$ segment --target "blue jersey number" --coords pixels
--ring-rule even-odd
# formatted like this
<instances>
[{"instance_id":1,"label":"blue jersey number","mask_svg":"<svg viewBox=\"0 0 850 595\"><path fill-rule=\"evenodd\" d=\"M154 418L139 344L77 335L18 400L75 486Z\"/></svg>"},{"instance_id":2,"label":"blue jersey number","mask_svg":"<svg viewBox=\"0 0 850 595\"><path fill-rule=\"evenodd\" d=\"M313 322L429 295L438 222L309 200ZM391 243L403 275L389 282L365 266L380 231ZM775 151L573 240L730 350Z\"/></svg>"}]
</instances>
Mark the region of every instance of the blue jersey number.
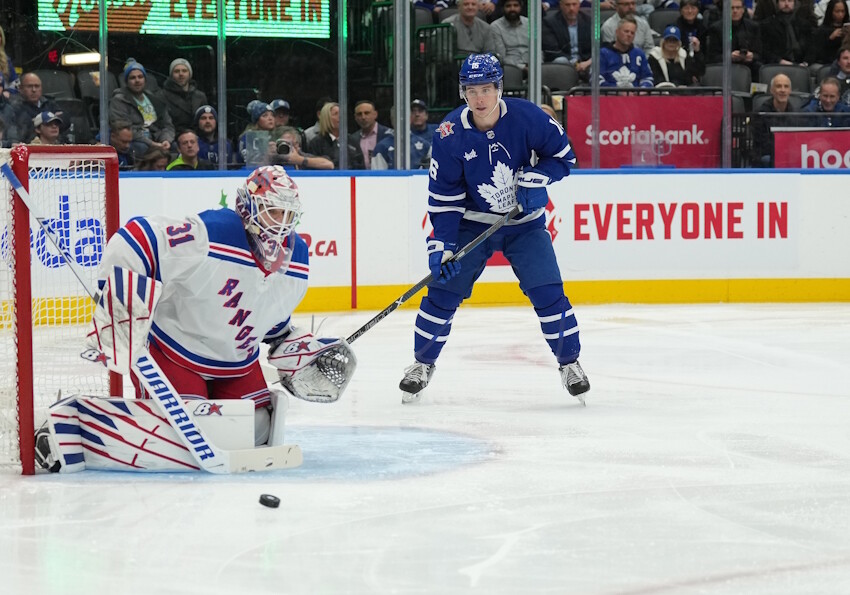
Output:
<instances>
[{"instance_id":1,"label":"blue jersey number","mask_svg":"<svg viewBox=\"0 0 850 595\"><path fill-rule=\"evenodd\" d=\"M194 237L190 232L193 226L189 223L184 223L183 225L177 226L168 226L166 229L166 233L170 236L168 240L170 246L174 247L183 243L195 240Z\"/></svg>"}]
</instances>

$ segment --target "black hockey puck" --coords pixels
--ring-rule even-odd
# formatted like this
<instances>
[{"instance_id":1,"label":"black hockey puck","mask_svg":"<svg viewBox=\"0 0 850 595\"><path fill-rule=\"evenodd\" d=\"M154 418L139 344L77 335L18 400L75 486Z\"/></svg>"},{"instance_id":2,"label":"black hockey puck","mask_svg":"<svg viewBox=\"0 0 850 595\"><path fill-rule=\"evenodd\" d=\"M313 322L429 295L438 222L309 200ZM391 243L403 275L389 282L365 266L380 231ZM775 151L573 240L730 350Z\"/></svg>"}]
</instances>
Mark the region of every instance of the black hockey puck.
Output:
<instances>
[{"instance_id":1,"label":"black hockey puck","mask_svg":"<svg viewBox=\"0 0 850 595\"><path fill-rule=\"evenodd\" d=\"M260 504L267 507L274 508L278 508L280 503L280 499L274 495L268 494L262 494L259 499Z\"/></svg>"}]
</instances>

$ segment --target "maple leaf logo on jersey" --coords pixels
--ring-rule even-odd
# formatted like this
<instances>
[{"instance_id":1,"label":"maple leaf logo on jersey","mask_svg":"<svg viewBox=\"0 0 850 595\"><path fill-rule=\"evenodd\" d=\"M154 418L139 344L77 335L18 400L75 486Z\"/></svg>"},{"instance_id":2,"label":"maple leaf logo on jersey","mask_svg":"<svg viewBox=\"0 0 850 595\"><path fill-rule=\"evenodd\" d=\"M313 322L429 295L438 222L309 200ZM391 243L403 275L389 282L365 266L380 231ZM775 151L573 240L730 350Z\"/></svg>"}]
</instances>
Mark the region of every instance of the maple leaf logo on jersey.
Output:
<instances>
[{"instance_id":1,"label":"maple leaf logo on jersey","mask_svg":"<svg viewBox=\"0 0 850 595\"><path fill-rule=\"evenodd\" d=\"M515 189L516 181L516 175L512 169L500 161L497 161L491 177L492 184L479 184L477 189L481 197L485 199L490 206L490 210L494 212L501 213L507 212L516 205Z\"/></svg>"},{"instance_id":2,"label":"maple leaf logo on jersey","mask_svg":"<svg viewBox=\"0 0 850 595\"><path fill-rule=\"evenodd\" d=\"M466 152L464 153L464 157L466 161L469 161L478 156L475 150L475 149L470 150L472 151Z\"/></svg>"},{"instance_id":3,"label":"maple leaf logo on jersey","mask_svg":"<svg viewBox=\"0 0 850 595\"><path fill-rule=\"evenodd\" d=\"M455 125L454 123L447 121L443 121L437 129L440 133L440 139L445 138L450 135L454 133L453 129Z\"/></svg>"},{"instance_id":4,"label":"maple leaf logo on jersey","mask_svg":"<svg viewBox=\"0 0 850 595\"><path fill-rule=\"evenodd\" d=\"M632 87L633 83L636 78L636 74L629 70L627 66L623 65L620 69L612 73L612 77L615 79L617 87Z\"/></svg>"}]
</instances>

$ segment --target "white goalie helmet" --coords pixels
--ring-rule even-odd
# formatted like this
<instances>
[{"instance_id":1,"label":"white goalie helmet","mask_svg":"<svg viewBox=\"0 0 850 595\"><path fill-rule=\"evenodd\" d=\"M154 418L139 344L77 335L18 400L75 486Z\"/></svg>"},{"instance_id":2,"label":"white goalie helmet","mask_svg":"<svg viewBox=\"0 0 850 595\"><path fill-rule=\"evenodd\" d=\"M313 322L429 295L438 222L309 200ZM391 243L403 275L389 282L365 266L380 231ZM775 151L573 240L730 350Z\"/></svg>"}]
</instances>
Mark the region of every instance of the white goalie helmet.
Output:
<instances>
[{"instance_id":1,"label":"white goalie helmet","mask_svg":"<svg viewBox=\"0 0 850 595\"><path fill-rule=\"evenodd\" d=\"M262 166L253 171L244 185L237 190L236 211L241 217L248 235L252 250L267 270L272 272L282 267L291 258L291 251L287 245L286 239L300 220L302 207L297 186L281 166Z\"/></svg>"}]
</instances>

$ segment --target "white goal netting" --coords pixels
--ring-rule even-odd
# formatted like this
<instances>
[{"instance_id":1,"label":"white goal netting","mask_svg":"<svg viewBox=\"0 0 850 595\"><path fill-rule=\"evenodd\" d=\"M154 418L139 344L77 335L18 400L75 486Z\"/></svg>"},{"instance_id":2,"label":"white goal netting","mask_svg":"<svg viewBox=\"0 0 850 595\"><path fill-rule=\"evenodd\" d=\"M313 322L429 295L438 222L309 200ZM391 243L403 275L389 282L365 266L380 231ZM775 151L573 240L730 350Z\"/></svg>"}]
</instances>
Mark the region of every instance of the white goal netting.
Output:
<instances>
[{"instance_id":1,"label":"white goal netting","mask_svg":"<svg viewBox=\"0 0 850 595\"><path fill-rule=\"evenodd\" d=\"M105 369L79 358L94 303L34 217L30 215L29 230L15 228L15 203L11 186L5 176L0 175L0 336L0 468L21 469L21 439L28 446L27 438L44 421L46 409L61 391L64 396L77 393L109 396L109 378ZM105 160L84 155L79 158L24 150L23 162L27 167L17 166L16 171L24 183L38 212L57 233L63 246L73 257L90 287L96 287L96 271L107 241L106 218L107 186ZM22 231L28 235L31 261L29 265L30 304L15 299L27 281L13 238ZM21 308L29 308L31 324L21 326L16 313ZM10 150L0 150L0 163L12 163L13 157ZM33 391L32 404L24 389L31 376ZM34 422L28 423L28 408L34 413ZM31 338L31 355L26 346Z\"/></svg>"}]
</instances>

